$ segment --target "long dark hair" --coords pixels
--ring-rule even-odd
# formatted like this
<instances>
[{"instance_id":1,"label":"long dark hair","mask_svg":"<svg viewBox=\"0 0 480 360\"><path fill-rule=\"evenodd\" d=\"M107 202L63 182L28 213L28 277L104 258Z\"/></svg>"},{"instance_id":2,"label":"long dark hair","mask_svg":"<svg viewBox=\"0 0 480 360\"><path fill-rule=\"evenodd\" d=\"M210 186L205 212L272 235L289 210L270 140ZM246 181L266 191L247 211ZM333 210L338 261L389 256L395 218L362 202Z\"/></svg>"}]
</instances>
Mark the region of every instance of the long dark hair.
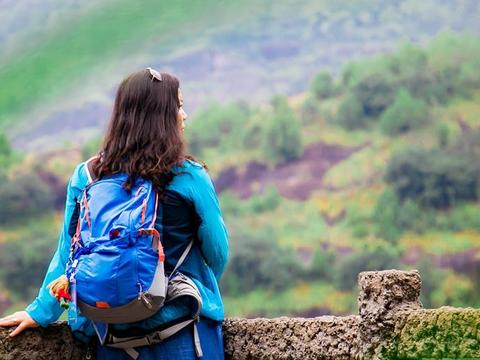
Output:
<instances>
[{"instance_id":1,"label":"long dark hair","mask_svg":"<svg viewBox=\"0 0 480 360\"><path fill-rule=\"evenodd\" d=\"M124 186L127 191L131 190L137 176L150 180L161 197L165 187L173 179L172 167L180 164L185 160L194 158L185 153L185 146L182 132L177 120L177 115L180 106L178 98L179 81L176 77L166 73L161 73L162 80L158 81L150 74L149 70L143 70L132 74L123 80L118 88L109 125L104 137L103 143L96 158L92 160L91 169L95 178L122 172L127 173L129 177Z\"/></svg>"}]
</instances>

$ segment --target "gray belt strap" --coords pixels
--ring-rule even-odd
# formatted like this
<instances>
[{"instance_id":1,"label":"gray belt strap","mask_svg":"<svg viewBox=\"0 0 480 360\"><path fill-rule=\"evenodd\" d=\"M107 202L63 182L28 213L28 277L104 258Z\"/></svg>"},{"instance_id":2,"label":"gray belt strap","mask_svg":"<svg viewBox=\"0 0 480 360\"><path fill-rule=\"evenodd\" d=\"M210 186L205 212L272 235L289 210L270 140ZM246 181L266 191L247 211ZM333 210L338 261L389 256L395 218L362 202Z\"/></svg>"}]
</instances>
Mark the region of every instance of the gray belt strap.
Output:
<instances>
[{"instance_id":1,"label":"gray belt strap","mask_svg":"<svg viewBox=\"0 0 480 360\"><path fill-rule=\"evenodd\" d=\"M139 354L140 353L133 348L128 348L130 349L124 349L125 352L131 357L135 360L138 358Z\"/></svg>"},{"instance_id":2,"label":"gray belt strap","mask_svg":"<svg viewBox=\"0 0 480 360\"><path fill-rule=\"evenodd\" d=\"M193 239L188 245L177 262L170 276L172 276L181 265L184 261L193 245Z\"/></svg>"},{"instance_id":3,"label":"gray belt strap","mask_svg":"<svg viewBox=\"0 0 480 360\"><path fill-rule=\"evenodd\" d=\"M111 341L105 345L112 347L125 349L142 346L150 345L158 343L173 335L190 324L196 320L194 319L191 319L181 322L161 331L157 331L142 337L128 338L119 338L112 336Z\"/></svg>"},{"instance_id":4,"label":"gray belt strap","mask_svg":"<svg viewBox=\"0 0 480 360\"><path fill-rule=\"evenodd\" d=\"M203 356L203 352L201 347L200 338L198 332L197 325L195 322L193 327L194 335L194 341L195 349L197 357L201 357Z\"/></svg>"},{"instance_id":5,"label":"gray belt strap","mask_svg":"<svg viewBox=\"0 0 480 360\"><path fill-rule=\"evenodd\" d=\"M179 323L161 331L158 331L139 338L135 337L119 338L112 336L111 340L106 346L123 349L128 355L134 359L137 359L139 354L134 348L159 343L175 334L190 324L196 321L196 319L191 319ZM203 356L202 350L200 345L200 341L196 324L194 324L194 338L196 354L199 358Z\"/></svg>"}]
</instances>

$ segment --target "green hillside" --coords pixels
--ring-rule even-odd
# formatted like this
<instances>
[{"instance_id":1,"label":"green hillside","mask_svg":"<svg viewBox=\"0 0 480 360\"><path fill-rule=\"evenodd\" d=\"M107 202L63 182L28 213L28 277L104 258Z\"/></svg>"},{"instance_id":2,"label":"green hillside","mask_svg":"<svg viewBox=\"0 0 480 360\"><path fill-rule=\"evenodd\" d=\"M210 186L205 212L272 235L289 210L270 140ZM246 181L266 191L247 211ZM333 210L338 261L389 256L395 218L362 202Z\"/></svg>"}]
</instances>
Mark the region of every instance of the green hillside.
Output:
<instances>
[{"instance_id":1,"label":"green hillside","mask_svg":"<svg viewBox=\"0 0 480 360\"><path fill-rule=\"evenodd\" d=\"M229 266L221 284L228 315L255 316L341 314L355 312L356 276L362 270L397 268L418 268L423 273L422 301L426 307L453 306L479 306L480 291L474 279L479 275L480 223L478 216L480 193L480 78L476 73L480 51L478 38L471 36L443 35L425 49L405 45L394 53L346 65L337 78L323 72L312 79L307 92L294 97L274 96L269 103L257 106L241 102L213 104L199 111L187 129L190 151L208 164L216 185L231 237L231 254ZM0 140L0 159L3 163L0 186L0 281L12 302L12 308L19 308L34 296L56 241L61 219L65 183L75 163L96 149L95 140L85 149L47 155L21 156L11 150L6 139Z\"/></svg>"},{"instance_id":2,"label":"green hillside","mask_svg":"<svg viewBox=\"0 0 480 360\"><path fill-rule=\"evenodd\" d=\"M219 102L242 98L257 105L266 102L275 94L293 94L304 91L310 78L321 68L337 74L347 61L393 51L403 39L423 45L442 31L478 31L477 21L480 8L475 0L461 2L425 0L420 7L415 0L386 0L343 2L298 0L250 2L180 1L170 4L148 0L132 2L113 0L98 2L64 3L56 7L54 0L43 2L36 17L28 11L31 0L22 0L11 13L14 20L5 15L5 24L0 27L0 76L0 131L6 133L16 149L45 152L59 149L69 144L83 144L91 137L100 133L108 119L114 88L123 76L144 66L155 66L175 73L181 78L187 99L186 108L191 114L215 98ZM48 21L40 22L41 14L48 14Z\"/></svg>"},{"instance_id":3,"label":"green hillside","mask_svg":"<svg viewBox=\"0 0 480 360\"><path fill-rule=\"evenodd\" d=\"M310 91L294 98L273 97L271 104L253 108L240 103L211 108L201 114L201 121L193 122L188 134L193 152L209 163L221 189L221 204L232 233L232 258L223 285L228 312L244 316L260 315L305 314L332 312L343 313L355 312L355 305L347 300L356 297L356 273L365 270L396 268L418 268L424 273L423 302L425 306L478 306L480 291L475 281L480 269L477 254L480 247L480 222L478 218L480 194L480 117L480 79L474 70L478 67L480 43L476 37L446 35L436 40L426 50L406 45L396 53L346 65L338 79L322 72L312 81Z\"/></svg>"}]
</instances>

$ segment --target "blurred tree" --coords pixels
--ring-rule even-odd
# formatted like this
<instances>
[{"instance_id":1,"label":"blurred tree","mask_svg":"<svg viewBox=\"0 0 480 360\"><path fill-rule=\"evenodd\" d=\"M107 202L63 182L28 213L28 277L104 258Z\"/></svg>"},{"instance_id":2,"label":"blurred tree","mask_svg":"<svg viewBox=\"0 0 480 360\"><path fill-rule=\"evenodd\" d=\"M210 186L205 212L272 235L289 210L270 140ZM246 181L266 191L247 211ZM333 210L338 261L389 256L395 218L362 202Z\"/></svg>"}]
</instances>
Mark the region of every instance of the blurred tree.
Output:
<instances>
[{"instance_id":1,"label":"blurred tree","mask_svg":"<svg viewBox=\"0 0 480 360\"><path fill-rule=\"evenodd\" d=\"M301 263L296 258L293 252L287 250L280 247L269 231L257 231L253 232L243 231L242 234L234 235L231 241L232 248L227 271L221 282L223 292L228 295L239 295L254 290L255 288L270 289L277 291L287 288L293 284L298 278L302 271Z\"/></svg>"},{"instance_id":2,"label":"blurred tree","mask_svg":"<svg viewBox=\"0 0 480 360\"><path fill-rule=\"evenodd\" d=\"M277 96L272 99L273 111L272 117L268 121L268 127L264 138L263 149L266 156L270 159L272 163L277 164L298 158L303 154L303 147L300 129L300 125L288 103L286 97L282 96Z\"/></svg>"},{"instance_id":3,"label":"blurred tree","mask_svg":"<svg viewBox=\"0 0 480 360\"><path fill-rule=\"evenodd\" d=\"M250 115L250 110L247 104L240 102L231 104L224 105L218 104L213 104L199 111L195 118L188 121L186 127L187 137L189 140L189 148L192 153L199 156L208 148L221 147L226 150L239 149L242 145L242 137L240 137Z\"/></svg>"},{"instance_id":4,"label":"blurred tree","mask_svg":"<svg viewBox=\"0 0 480 360\"><path fill-rule=\"evenodd\" d=\"M313 80L311 86L311 90L314 95L316 99L321 100L330 97L335 94L335 90L333 81L332 77L330 73L324 71L316 75Z\"/></svg>"},{"instance_id":5,"label":"blurred tree","mask_svg":"<svg viewBox=\"0 0 480 360\"><path fill-rule=\"evenodd\" d=\"M327 249L323 249L317 246L314 251L311 263L307 270L306 278L311 280L316 281L322 280L326 282L333 282L333 277L332 268L338 258L336 253L332 248Z\"/></svg>"},{"instance_id":6,"label":"blurred tree","mask_svg":"<svg viewBox=\"0 0 480 360\"><path fill-rule=\"evenodd\" d=\"M55 229L48 229L44 226L32 226L29 230L21 239L14 241L9 241L1 245L0 250L0 278L3 284L20 296L22 300L27 302L32 300L36 295L41 284L43 276L47 269L48 263L53 253L57 239L57 235Z\"/></svg>"},{"instance_id":7,"label":"blurred tree","mask_svg":"<svg viewBox=\"0 0 480 360\"><path fill-rule=\"evenodd\" d=\"M11 153L11 147L6 135L0 132L0 157L8 157Z\"/></svg>"},{"instance_id":8,"label":"blurred tree","mask_svg":"<svg viewBox=\"0 0 480 360\"><path fill-rule=\"evenodd\" d=\"M413 98L407 90L403 88L398 91L394 101L381 116L380 123L380 127L385 134L392 136L407 132L426 125L429 120L429 113L427 105L421 100Z\"/></svg>"},{"instance_id":9,"label":"blurred tree","mask_svg":"<svg viewBox=\"0 0 480 360\"><path fill-rule=\"evenodd\" d=\"M436 132L438 144L439 148L444 149L448 148L450 136L450 131L449 127L444 124L440 124L440 125L436 127Z\"/></svg>"},{"instance_id":10,"label":"blurred tree","mask_svg":"<svg viewBox=\"0 0 480 360\"><path fill-rule=\"evenodd\" d=\"M422 256L420 260L415 266L420 273L422 281L421 287L420 300L425 308L432 308L433 306L432 295L435 290L438 289L442 281L443 274L432 261L432 260L425 256Z\"/></svg>"},{"instance_id":11,"label":"blurred tree","mask_svg":"<svg viewBox=\"0 0 480 360\"><path fill-rule=\"evenodd\" d=\"M474 289L474 283L466 276L458 274L451 270L443 270L442 281L439 283L437 288L432 292L430 297L433 307L449 306L458 307L463 307L472 306L476 301Z\"/></svg>"},{"instance_id":12,"label":"blurred tree","mask_svg":"<svg viewBox=\"0 0 480 360\"><path fill-rule=\"evenodd\" d=\"M375 74L366 76L355 85L353 89L353 93L362 106L363 112L366 116L375 118L381 114L394 100L395 86L389 79L388 74L375 73Z\"/></svg>"},{"instance_id":13,"label":"blurred tree","mask_svg":"<svg viewBox=\"0 0 480 360\"><path fill-rule=\"evenodd\" d=\"M12 179L4 179L0 184L0 224L5 224L8 222L18 222L23 220L24 218L42 214L48 209L52 209L55 201L55 197L52 193L51 189L45 184L41 180L35 173L27 172L26 173L18 174Z\"/></svg>"},{"instance_id":14,"label":"blurred tree","mask_svg":"<svg viewBox=\"0 0 480 360\"><path fill-rule=\"evenodd\" d=\"M319 103L316 99L311 96L310 96L302 103L301 108L301 116L302 124L306 125L311 124L320 116L320 108Z\"/></svg>"},{"instance_id":15,"label":"blurred tree","mask_svg":"<svg viewBox=\"0 0 480 360\"><path fill-rule=\"evenodd\" d=\"M262 193L254 195L248 200L247 205L250 213L255 214L273 210L281 203L282 197L275 186L271 185L266 187Z\"/></svg>"},{"instance_id":16,"label":"blurred tree","mask_svg":"<svg viewBox=\"0 0 480 360\"><path fill-rule=\"evenodd\" d=\"M476 58L469 61L462 65L460 69L458 81L462 86L470 91L475 90L480 88L480 71L477 70L480 69L480 59Z\"/></svg>"},{"instance_id":17,"label":"blurred tree","mask_svg":"<svg viewBox=\"0 0 480 360\"><path fill-rule=\"evenodd\" d=\"M399 238L406 231L412 231L421 232L431 224L424 224L428 220L427 216L415 201L408 199L401 203L393 190L387 189L379 198L373 214L374 226L376 235L386 240L391 244L396 245Z\"/></svg>"},{"instance_id":18,"label":"blurred tree","mask_svg":"<svg viewBox=\"0 0 480 360\"><path fill-rule=\"evenodd\" d=\"M478 160L464 154L437 150L410 149L409 151L395 155L390 162L387 168L385 179L392 186L400 200L412 199L423 206L441 209L450 207L461 201L470 201L477 200L480 194L478 193L480 177L480 169Z\"/></svg>"},{"instance_id":19,"label":"blurred tree","mask_svg":"<svg viewBox=\"0 0 480 360\"><path fill-rule=\"evenodd\" d=\"M399 267L399 250L395 247L385 244L378 244L372 249L365 249L361 251L352 253L348 255L339 257L333 268L333 275L335 284L337 288L346 291L354 289L357 285L357 276L359 272L374 270L385 270Z\"/></svg>"},{"instance_id":20,"label":"blurred tree","mask_svg":"<svg viewBox=\"0 0 480 360\"><path fill-rule=\"evenodd\" d=\"M337 122L343 127L349 129L357 129L366 127L369 123L369 119L364 115L362 105L360 101L352 94L348 94L344 99L340 105L337 115Z\"/></svg>"},{"instance_id":21,"label":"blurred tree","mask_svg":"<svg viewBox=\"0 0 480 360\"><path fill-rule=\"evenodd\" d=\"M0 132L0 182L2 182L6 181L7 169L11 163L13 161L11 160L12 150L10 144L7 138L4 134Z\"/></svg>"},{"instance_id":22,"label":"blurred tree","mask_svg":"<svg viewBox=\"0 0 480 360\"><path fill-rule=\"evenodd\" d=\"M269 119L269 113L263 109L259 109L252 113L248 120L244 125L241 133L235 135L240 136L242 149L254 149L262 147L264 135L269 125L267 120Z\"/></svg>"}]
</instances>

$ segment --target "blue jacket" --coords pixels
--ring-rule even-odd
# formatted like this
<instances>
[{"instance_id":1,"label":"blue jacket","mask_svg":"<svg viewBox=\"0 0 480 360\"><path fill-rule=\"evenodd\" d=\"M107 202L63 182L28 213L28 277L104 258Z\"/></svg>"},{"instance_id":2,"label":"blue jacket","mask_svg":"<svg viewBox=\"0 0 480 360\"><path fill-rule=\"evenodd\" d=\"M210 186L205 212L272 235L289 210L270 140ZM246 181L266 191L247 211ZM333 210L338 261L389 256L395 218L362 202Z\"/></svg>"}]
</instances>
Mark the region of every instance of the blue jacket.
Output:
<instances>
[{"instance_id":1,"label":"blue jacket","mask_svg":"<svg viewBox=\"0 0 480 360\"><path fill-rule=\"evenodd\" d=\"M165 266L167 271L172 270L181 254L188 244L193 238L195 244L179 270L193 279L199 289L203 302L203 306L200 315L218 321L224 320L224 311L218 284L226 265L228 254L228 232L225 226L213 184L206 170L201 165L188 160L173 169L176 175L166 189L164 199L159 205L156 226L160 233L166 256ZM81 163L76 168L68 184L63 228L60 235L57 249L50 263L44 280L37 297L26 309L30 316L40 325L44 327L57 320L63 311L59 303L49 292L47 285L64 273L70 250L70 239L69 230L75 210L77 202L88 182L88 178L85 163ZM178 302L165 305L154 317L135 324L143 328L152 328L184 316L192 311L187 305ZM94 332L89 320L76 311L73 306L68 311L68 323L74 333L80 338L92 336Z\"/></svg>"}]
</instances>

